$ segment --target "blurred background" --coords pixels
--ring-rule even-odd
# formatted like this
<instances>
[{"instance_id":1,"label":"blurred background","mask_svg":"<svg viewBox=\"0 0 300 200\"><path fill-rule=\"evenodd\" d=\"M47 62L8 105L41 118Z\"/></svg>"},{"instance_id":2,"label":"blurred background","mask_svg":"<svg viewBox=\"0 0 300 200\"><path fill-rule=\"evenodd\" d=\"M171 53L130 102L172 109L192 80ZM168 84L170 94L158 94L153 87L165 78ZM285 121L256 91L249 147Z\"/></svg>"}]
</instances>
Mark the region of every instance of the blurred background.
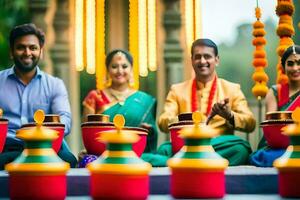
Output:
<instances>
[{"instance_id":1,"label":"blurred background","mask_svg":"<svg viewBox=\"0 0 300 200\"><path fill-rule=\"evenodd\" d=\"M76 71L75 48L78 42L75 38L76 27L75 22L78 0L0 0L0 70L10 67L12 63L9 57L9 49L8 36L10 31L15 25L32 22L45 31L46 37L45 55L40 65L43 70L63 79L67 87L71 104L73 119L72 134L67 138L75 155L82 148L80 125L82 118L82 107L81 102L88 91L96 87L96 76L85 71ZM220 77L241 84L242 89L253 111L258 118L258 103L251 91L254 83L251 77L254 71L252 64L254 47L252 43L252 24L256 21L255 14L255 8L258 4L262 12L262 21L265 25L267 43L265 47L267 53L268 65L266 69L269 79L268 86L275 84L276 76L276 66L278 59L276 51L279 41L276 31L278 23L278 17L275 12L277 0L262 0L258 1L252 0L206 0L198 0L199 5L198 14L199 25L197 35L201 37L206 37L215 41L219 47L220 57L221 62L217 70ZM160 114L166 95L172 83L180 82L193 76L192 68L190 62L190 49L187 40L188 36L187 27L187 14L186 3L191 0L153 0L156 4L155 11L151 13L156 17L155 21L156 51L156 67L154 71L149 70L148 74L139 77L139 89L148 93L157 98L158 102L157 114ZM134 0L92 0L96 2L104 2L105 20L105 28L104 53L116 48L129 49L129 14L130 2L135 2ZM298 25L300 21L300 1L294 0L295 10L293 17L295 32L293 39L295 44L300 44L300 31ZM246 139L250 140L253 150L255 150L260 136L258 127L254 132L249 135L237 133ZM160 143L168 138L162 133L160 137ZM88 10L83 12L90 13Z\"/></svg>"}]
</instances>

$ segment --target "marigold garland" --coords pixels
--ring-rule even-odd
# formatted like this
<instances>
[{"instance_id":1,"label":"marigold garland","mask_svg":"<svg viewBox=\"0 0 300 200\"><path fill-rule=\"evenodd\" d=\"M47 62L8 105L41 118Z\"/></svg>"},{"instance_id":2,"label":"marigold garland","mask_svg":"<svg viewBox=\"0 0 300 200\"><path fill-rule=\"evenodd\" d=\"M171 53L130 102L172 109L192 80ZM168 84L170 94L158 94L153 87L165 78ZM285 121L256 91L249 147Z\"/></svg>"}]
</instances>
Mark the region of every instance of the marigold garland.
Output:
<instances>
[{"instance_id":1,"label":"marigold garland","mask_svg":"<svg viewBox=\"0 0 300 200\"><path fill-rule=\"evenodd\" d=\"M287 83L288 79L284 72L280 62L282 54L283 54L286 48L294 44L293 40L291 38L295 33L295 29L294 31L292 16L295 10L295 8L292 0L277 0L276 13L279 17L279 22L278 27L276 32L280 39L279 45L276 50L277 53L279 57L277 67L277 83L283 84Z\"/></svg>"},{"instance_id":2,"label":"marigold garland","mask_svg":"<svg viewBox=\"0 0 300 200\"><path fill-rule=\"evenodd\" d=\"M254 38L251 43L255 46L255 50L253 54L253 60L252 64L255 68L255 72L253 73L252 78L255 82L255 84L253 88L252 87L252 92L256 98L260 99L265 97L267 93L268 89L267 85L268 77L263 68L267 66L267 64L266 53L264 49L264 45L266 44L266 40L264 37L266 33L264 29L264 25L260 20L261 15L261 11L259 7L255 7L255 15L257 19L253 24L253 30L252 34Z\"/></svg>"},{"instance_id":3,"label":"marigold garland","mask_svg":"<svg viewBox=\"0 0 300 200\"><path fill-rule=\"evenodd\" d=\"M262 37L257 37L253 39L252 44L255 46L262 46L266 44L266 39Z\"/></svg>"}]
</instances>

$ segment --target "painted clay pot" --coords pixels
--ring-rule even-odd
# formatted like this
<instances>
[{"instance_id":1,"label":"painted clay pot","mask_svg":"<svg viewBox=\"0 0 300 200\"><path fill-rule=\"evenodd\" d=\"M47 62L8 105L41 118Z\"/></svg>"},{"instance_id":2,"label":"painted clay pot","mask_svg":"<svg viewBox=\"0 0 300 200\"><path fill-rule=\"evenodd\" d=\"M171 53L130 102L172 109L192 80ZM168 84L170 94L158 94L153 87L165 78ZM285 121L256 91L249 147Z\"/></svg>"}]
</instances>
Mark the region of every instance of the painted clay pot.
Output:
<instances>
[{"instance_id":1,"label":"painted clay pot","mask_svg":"<svg viewBox=\"0 0 300 200\"><path fill-rule=\"evenodd\" d=\"M185 127L179 131L180 136L184 138L184 146L172 158L168 160L168 165L171 169L171 195L175 198L222 198L225 193L225 177L224 172L228 165L228 161L217 154L210 144L210 139L218 134L219 131L208 126L201 122L201 114L197 112L193 114L194 126Z\"/></svg>"},{"instance_id":2,"label":"painted clay pot","mask_svg":"<svg viewBox=\"0 0 300 200\"><path fill-rule=\"evenodd\" d=\"M177 153L182 147L184 145L184 141L182 137L179 136L179 131L185 127L190 127L194 125L194 123L192 119L192 113L182 113L178 115L178 122L172 123L169 125L170 139L172 147L172 151L173 155Z\"/></svg>"},{"instance_id":3,"label":"painted clay pot","mask_svg":"<svg viewBox=\"0 0 300 200\"><path fill-rule=\"evenodd\" d=\"M44 118L44 114L42 110L38 110L35 114L34 119L36 123L36 127L27 128L18 130L16 136L24 141L26 147L18 158L5 166L5 170L9 172L9 189L10 199L31 199L35 200L42 199L54 199L61 200L65 199L67 190L66 183L66 173L70 167L68 163L63 162L56 154L52 147L52 141L58 137L57 131L47 128L42 126Z\"/></svg>"},{"instance_id":4,"label":"painted clay pot","mask_svg":"<svg viewBox=\"0 0 300 200\"><path fill-rule=\"evenodd\" d=\"M266 114L266 120L262 122L261 122L260 126L262 127L263 133L268 145L273 148L286 148L289 146L290 142L289 138L287 135L283 134L282 128L289 124L293 124L293 120L291 118L291 113L293 112L287 111L277 111L275 112L270 112Z\"/></svg>"},{"instance_id":5,"label":"painted clay pot","mask_svg":"<svg viewBox=\"0 0 300 200\"><path fill-rule=\"evenodd\" d=\"M193 126L194 124L194 122L192 121L181 121L179 122L170 124L169 127L170 135L170 139L172 147L172 151L173 155L177 153L183 146L184 145L184 141L183 138L180 137L179 131L185 127Z\"/></svg>"},{"instance_id":6,"label":"painted clay pot","mask_svg":"<svg viewBox=\"0 0 300 200\"><path fill-rule=\"evenodd\" d=\"M46 116L45 114L45 119L42 125L53 130L57 131L59 137L52 142L52 148L56 151L54 152L58 153L61 147L64 136L65 126L64 124L60 123L60 116L55 114L47 114ZM27 123L29 124L24 124L21 128L21 129L25 129L35 127L35 123Z\"/></svg>"},{"instance_id":7,"label":"painted clay pot","mask_svg":"<svg viewBox=\"0 0 300 200\"><path fill-rule=\"evenodd\" d=\"M4 118L2 118L2 109L0 109L0 153L1 153L4 147L6 139L8 127L8 120Z\"/></svg>"},{"instance_id":8,"label":"painted clay pot","mask_svg":"<svg viewBox=\"0 0 300 200\"><path fill-rule=\"evenodd\" d=\"M140 159L132 150L132 144L138 141L139 137L135 131L131 130L123 130L125 121L122 115L115 115L114 121L116 128L112 130L102 132L100 137L103 142L107 143L106 150L97 160L88 164L87 167L91 174L90 181L90 194L93 199L146 199L149 193L149 176L148 174L151 169L151 165Z\"/></svg>"},{"instance_id":9,"label":"painted clay pot","mask_svg":"<svg viewBox=\"0 0 300 200\"><path fill-rule=\"evenodd\" d=\"M97 138L101 137L102 132L110 130L115 130L113 123L109 122L109 115L96 114L94 115L88 115L87 119L89 120L81 125L83 143L86 149L88 154L91 154L99 156L100 155L104 152L106 148L106 144L102 141ZM147 140L148 131L146 129L138 127L125 127L122 129L130 131L131 130L136 132L140 136L138 141L133 144L133 149L135 153L139 156L143 153L146 146Z\"/></svg>"},{"instance_id":10,"label":"painted clay pot","mask_svg":"<svg viewBox=\"0 0 300 200\"><path fill-rule=\"evenodd\" d=\"M287 149L285 153L279 158L275 160L273 164L278 170L279 194L283 197L300 198L300 192L299 188L300 182L300 108L298 107L293 111L292 116L292 120L296 123L288 125L283 128L283 133L290 137L290 144Z\"/></svg>"}]
</instances>

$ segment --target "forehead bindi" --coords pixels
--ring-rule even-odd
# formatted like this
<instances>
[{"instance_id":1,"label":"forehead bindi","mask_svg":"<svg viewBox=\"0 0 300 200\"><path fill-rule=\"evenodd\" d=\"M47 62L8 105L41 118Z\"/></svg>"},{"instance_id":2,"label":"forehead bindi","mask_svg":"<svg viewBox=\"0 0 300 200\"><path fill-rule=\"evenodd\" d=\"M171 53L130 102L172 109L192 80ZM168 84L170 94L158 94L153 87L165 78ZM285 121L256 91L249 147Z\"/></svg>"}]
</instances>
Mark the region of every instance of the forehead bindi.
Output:
<instances>
[{"instance_id":1,"label":"forehead bindi","mask_svg":"<svg viewBox=\"0 0 300 200\"><path fill-rule=\"evenodd\" d=\"M127 60L126 57L126 55L125 54L121 52L117 52L114 57L116 60L125 60L123 59Z\"/></svg>"}]
</instances>

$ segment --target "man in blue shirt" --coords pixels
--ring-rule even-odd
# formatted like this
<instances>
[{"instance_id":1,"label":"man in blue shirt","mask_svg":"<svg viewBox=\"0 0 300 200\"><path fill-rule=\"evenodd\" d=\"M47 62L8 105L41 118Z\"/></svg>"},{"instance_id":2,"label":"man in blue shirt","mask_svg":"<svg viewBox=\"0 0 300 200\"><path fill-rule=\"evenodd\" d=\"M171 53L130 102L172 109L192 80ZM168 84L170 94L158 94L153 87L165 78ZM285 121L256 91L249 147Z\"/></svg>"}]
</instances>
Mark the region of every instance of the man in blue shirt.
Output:
<instances>
[{"instance_id":1,"label":"man in blue shirt","mask_svg":"<svg viewBox=\"0 0 300 200\"><path fill-rule=\"evenodd\" d=\"M71 125L71 117L70 106L66 89L62 80L45 73L39 69L38 62L42 56L45 39L44 33L33 24L23 24L14 28L10 34L10 55L15 64L10 68L0 72L0 107L4 112L3 117L9 119L8 129L8 133L3 151L0 155L0 169L4 169L4 165L14 160L23 150L23 141L16 137L16 130L20 129L22 125L33 121L34 112L38 109L42 109L47 114L58 114L62 123L65 124L65 136L70 133ZM75 157L70 151L64 140L58 155L64 160L70 163L73 168L77 162Z\"/></svg>"}]
</instances>

